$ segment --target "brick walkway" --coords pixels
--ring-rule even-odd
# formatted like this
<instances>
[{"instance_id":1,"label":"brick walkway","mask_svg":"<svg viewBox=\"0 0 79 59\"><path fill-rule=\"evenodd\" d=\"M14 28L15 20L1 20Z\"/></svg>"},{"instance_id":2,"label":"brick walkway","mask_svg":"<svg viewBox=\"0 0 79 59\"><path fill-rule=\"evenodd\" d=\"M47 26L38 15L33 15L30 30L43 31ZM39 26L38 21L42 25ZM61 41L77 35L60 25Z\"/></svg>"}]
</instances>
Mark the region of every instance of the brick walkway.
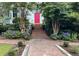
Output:
<instances>
[{"instance_id":1,"label":"brick walkway","mask_svg":"<svg viewBox=\"0 0 79 59\"><path fill-rule=\"evenodd\" d=\"M31 56L64 56L64 54L54 45L58 44L62 44L63 41L58 41L57 39L57 41L49 39L49 38L45 33L43 30L42 31L38 25L37 27L34 31L33 29L32 35L32 39L30 41L26 41L25 43L30 45L29 53L27 53ZM16 39L18 40L14 39L8 39L1 37L0 38L0 43L14 44L17 44L17 42L22 41L24 40L21 39ZM77 43L73 42L72 42L71 41L70 45L79 45L78 41Z\"/></svg>"},{"instance_id":2,"label":"brick walkway","mask_svg":"<svg viewBox=\"0 0 79 59\"><path fill-rule=\"evenodd\" d=\"M32 36L32 40L30 42L30 47L28 55L33 56L64 56L64 54L54 45L58 44L61 44L61 42L50 40L46 34L45 35L44 31L39 28L38 28L34 30L33 29Z\"/></svg>"}]
</instances>

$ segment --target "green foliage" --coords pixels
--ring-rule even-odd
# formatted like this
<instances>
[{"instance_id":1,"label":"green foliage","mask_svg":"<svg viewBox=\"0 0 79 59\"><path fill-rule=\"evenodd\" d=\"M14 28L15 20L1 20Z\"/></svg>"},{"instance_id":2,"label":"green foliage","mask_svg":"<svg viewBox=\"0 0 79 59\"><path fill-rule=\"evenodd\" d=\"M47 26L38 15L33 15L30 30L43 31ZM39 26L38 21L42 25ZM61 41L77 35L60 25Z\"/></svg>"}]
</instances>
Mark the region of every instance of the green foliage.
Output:
<instances>
[{"instance_id":1,"label":"green foliage","mask_svg":"<svg viewBox=\"0 0 79 59\"><path fill-rule=\"evenodd\" d=\"M15 17L15 19L13 21L13 29L16 30L20 30L20 18ZM27 28L29 24L29 23L28 19L25 19L25 27Z\"/></svg>"},{"instance_id":2,"label":"green foliage","mask_svg":"<svg viewBox=\"0 0 79 59\"><path fill-rule=\"evenodd\" d=\"M52 25L50 21L52 20L48 21L48 24L46 21L46 23L43 27L45 31L47 34L48 35L50 36L52 32L53 32L51 28L52 28Z\"/></svg>"},{"instance_id":3,"label":"green foliage","mask_svg":"<svg viewBox=\"0 0 79 59\"><path fill-rule=\"evenodd\" d=\"M10 56L15 56L15 55L14 51L12 51L7 54Z\"/></svg>"},{"instance_id":4,"label":"green foliage","mask_svg":"<svg viewBox=\"0 0 79 59\"><path fill-rule=\"evenodd\" d=\"M64 33L63 31L63 33L55 34L51 34L50 37L52 39L56 39L68 41L74 41L78 39L78 34L74 32L70 32L72 33L68 32Z\"/></svg>"},{"instance_id":5,"label":"green foliage","mask_svg":"<svg viewBox=\"0 0 79 59\"><path fill-rule=\"evenodd\" d=\"M7 28L10 26L6 25L0 25L0 33L3 32L4 32L9 29Z\"/></svg>"},{"instance_id":6,"label":"green foliage","mask_svg":"<svg viewBox=\"0 0 79 59\"><path fill-rule=\"evenodd\" d=\"M26 33L21 33L23 34L23 38L26 40L28 40L32 37L29 35L32 35L28 32L24 32Z\"/></svg>"},{"instance_id":7,"label":"green foliage","mask_svg":"<svg viewBox=\"0 0 79 59\"><path fill-rule=\"evenodd\" d=\"M13 26L15 30L20 30L19 25L19 20L20 18L15 17L15 19L13 21Z\"/></svg>"},{"instance_id":8,"label":"green foliage","mask_svg":"<svg viewBox=\"0 0 79 59\"><path fill-rule=\"evenodd\" d=\"M64 33L62 34L63 40L67 41L71 39L71 34L69 33Z\"/></svg>"},{"instance_id":9,"label":"green foliage","mask_svg":"<svg viewBox=\"0 0 79 59\"><path fill-rule=\"evenodd\" d=\"M32 23L31 27L32 25L32 31L34 29L34 25Z\"/></svg>"},{"instance_id":10,"label":"green foliage","mask_svg":"<svg viewBox=\"0 0 79 59\"><path fill-rule=\"evenodd\" d=\"M43 15L45 19L44 21L45 25L44 28L47 34L49 35L53 32L52 31L54 32L54 29L53 29L56 23L54 22L58 22L60 25L59 20L65 19L66 15L66 10L65 9L69 8L64 6L64 4L65 3L57 3L51 4L53 3L49 3L47 4L46 4L44 9L43 10ZM58 29L59 31L60 27L59 25L57 29ZM62 7L61 8L61 4L63 6L65 7ZM53 23L53 27L52 25ZM67 5L67 4L66 3L66 5Z\"/></svg>"},{"instance_id":11,"label":"green foliage","mask_svg":"<svg viewBox=\"0 0 79 59\"><path fill-rule=\"evenodd\" d=\"M73 7L71 7L73 11L78 12L79 12L79 6L78 8L79 4L78 2L73 2L75 3L71 3L71 6Z\"/></svg>"},{"instance_id":12,"label":"green foliage","mask_svg":"<svg viewBox=\"0 0 79 59\"><path fill-rule=\"evenodd\" d=\"M29 25L30 24L28 20L30 19L25 19L25 27L27 28Z\"/></svg>"},{"instance_id":13,"label":"green foliage","mask_svg":"<svg viewBox=\"0 0 79 59\"><path fill-rule=\"evenodd\" d=\"M14 24L10 24L8 28L8 30L18 30L17 27L16 29Z\"/></svg>"},{"instance_id":14,"label":"green foliage","mask_svg":"<svg viewBox=\"0 0 79 59\"><path fill-rule=\"evenodd\" d=\"M3 36L7 38L12 39L22 38L22 33L20 31L16 31L8 30L7 31L3 33Z\"/></svg>"},{"instance_id":15,"label":"green foliage","mask_svg":"<svg viewBox=\"0 0 79 59\"><path fill-rule=\"evenodd\" d=\"M64 2L65 3L59 2L61 3L42 3L43 15L45 19L44 21L45 25L43 27L46 32L46 33L50 35L52 32L52 27L53 29L52 25L52 21L61 21L59 22L60 26L59 28L62 32L62 30L66 29L75 30L73 31L79 32L78 30L78 26L77 26L73 24L74 22L77 23L79 22L79 16L78 18L79 12L78 13L79 9L78 11L79 8L78 7L79 5L79 3L77 2L72 3L68 3ZM76 34L73 35L73 33L71 36L74 36L73 38L77 37L76 36ZM67 35L68 38L70 37L70 36L68 37ZM74 39L71 39L71 41L72 40ZM73 27L74 25L74 29ZM43 5L44 5L44 6L43 7ZM60 27L61 27L61 28L60 29ZM77 30L78 31L76 31L76 30ZM68 40L69 40L69 39L68 39Z\"/></svg>"},{"instance_id":16,"label":"green foliage","mask_svg":"<svg viewBox=\"0 0 79 59\"><path fill-rule=\"evenodd\" d=\"M18 52L19 48L14 48L9 51L8 56L16 56Z\"/></svg>"},{"instance_id":17,"label":"green foliage","mask_svg":"<svg viewBox=\"0 0 79 59\"><path fill-rule=\"evenodd\" d=\"M29 24L26 29L26 32L22 33L23 34L23 38L26 40L29 40L31 38L32 30L32 26L33 25Z\"/></svg>"},{"instance_id":18,"label":"green foliage","mask_svg":"<svg viewBox=\"0 0 79 59\"><path fill-rule=\"evenodd\" d=\"M71 34L72 38L71 36L71 41L77 40L78 34L77 33L73 33Z\"/></svg>"},{"instance_id":19,"label":"green foliage","mask_svg":"<svg viewBox=\"0 0 79 59\"><path fill-rule=\"evenodd\" d=\"M17 46L18 44L18 47L23 47L23 45L24 47L23 42L19 41L21 42L18 42Z\"/></svg>"},{"instance_id":20,"label":"green foliage","mask_svg":"<svg viewBox=\"0 0 79 59\"><path fill-rule=\"evenodd\" d=\"M56 34L51 34L50 37L52 39L56 39L54 40L59 39L59 36Z\"/></svg>"},{"instance_id":21,"label":"green foliage","mask_svg":"<svg viewBox=\"0 0 79 59\"><path fill-rule=\"evenodd\" d=\"M32 26L30 25L29 24L26 30L26 32L22 33L18 30L14 29L14 27L9 27L9 30L8 30L1 35L7 38L12 39L24 38L25 40L29 40L32 32ZM11 24L11 26L12 26L12 25Z\"/></svg>"},{"instance_id":22,"label":"green foliage","mask_svg":"<svg viewBox=\"0 0 79 59\"><path fill-rule=\"evenodd\" d=\"M79 19L79 12L70 12L72 13L68 13L67 16L71 18L76 18L74 20L74 21L78 21ZM73 19L69 19L71 20Z\"/></svg>"},{"instance_id":23,"label":"green foliage","mask_svg":"<svg viewBox=\"0 0 79 59\"><path fill-rule=\"evenodd\" d=\"M49 36L51 39L55 39L62 40L62 38L63 38L61 34L52 34Z\"/></svg>"},{"instance_id":24,"label":"green foliage","mask_svg":"<svg viewBox=\"0 0 79 59\"><path fill-rule=\"evenodd\" d=\"M72 41L77 40L78 34L74 32L75 33L63 33L62 36L63 40L70 41Z\"/></svg>"},{"instance_id":25,"label":"green foliage","mask_svg":"<svg viewBox=\"0 0 79 59\"><path fill-rule=\"evenodd\" d=\"M67 17L67 19L66 17L64 21L64 19L59 21L60 23L60 31L66 30L70 30L73 31L71 30L76 31L74 27L73 29L73 25L75 27L73 23L75 19L73 18L71 18Z\"/></svg>"},{"instance_id":26,"label":"green foliage","mask_svg":"<svg viewBox=\"0 0 79 59\"><path fill-rule=\"evenodd\" d=\"M73 46L72 48L71 46L70 52L73 53L79 54L79 46Z\"/></svg>"}]
</instances>

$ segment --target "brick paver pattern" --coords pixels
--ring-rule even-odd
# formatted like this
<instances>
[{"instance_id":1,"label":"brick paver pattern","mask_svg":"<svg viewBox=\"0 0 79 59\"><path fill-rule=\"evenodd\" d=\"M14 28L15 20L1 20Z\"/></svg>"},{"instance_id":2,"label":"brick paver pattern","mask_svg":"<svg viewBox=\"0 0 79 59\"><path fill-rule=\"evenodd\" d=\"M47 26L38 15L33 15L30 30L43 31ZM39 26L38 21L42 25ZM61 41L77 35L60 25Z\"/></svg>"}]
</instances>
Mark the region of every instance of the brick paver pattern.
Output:
<instances>
[{"instance_id":1,"label":"brick paver pattern","mask_svg":"<svg viewBox=\"0 0 79 59\"><path fill-rule=\"evenodd\" d=\"M56 46L56 44L60 44L60 42L53 40L49 39L49 38L42 29L41 30L39 26L36 26L32 33L32 41L31 39L29 46L30 44L30 47L28 55L31 56L64 56L64 55Z\"/></svg>"}]
</instances>

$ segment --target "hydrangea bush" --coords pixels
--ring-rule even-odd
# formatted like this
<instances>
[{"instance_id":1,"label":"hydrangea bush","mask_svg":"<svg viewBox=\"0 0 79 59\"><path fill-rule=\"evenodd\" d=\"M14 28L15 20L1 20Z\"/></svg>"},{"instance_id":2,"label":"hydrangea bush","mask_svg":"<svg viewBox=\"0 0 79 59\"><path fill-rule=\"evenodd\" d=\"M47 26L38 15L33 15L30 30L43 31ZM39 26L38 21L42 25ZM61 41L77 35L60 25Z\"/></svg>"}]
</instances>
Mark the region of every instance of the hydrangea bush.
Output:
<instances>
[{"instance_id":1,"label":"hydrangea bush","mask_svg":"<svg viewBox=\"0 0 79 59\"><path fill-rule=\"evenodd\" d=\"M16 31L8 30L1 35L7 38L12 39L22 38L22 33L20 31Z\"/></svg>"},{"instance_id":2,"label":"hydrangea bush","mask_svg":"<svg viewBox=\"0 0 79 59\"><path fill-rule=\"evenodd\" d=\"M63 32L62 34L63 40L69 41L73 41L77 39L78 34L74 32L72 33L67 32Z\"/></svg>"}]
</instances>

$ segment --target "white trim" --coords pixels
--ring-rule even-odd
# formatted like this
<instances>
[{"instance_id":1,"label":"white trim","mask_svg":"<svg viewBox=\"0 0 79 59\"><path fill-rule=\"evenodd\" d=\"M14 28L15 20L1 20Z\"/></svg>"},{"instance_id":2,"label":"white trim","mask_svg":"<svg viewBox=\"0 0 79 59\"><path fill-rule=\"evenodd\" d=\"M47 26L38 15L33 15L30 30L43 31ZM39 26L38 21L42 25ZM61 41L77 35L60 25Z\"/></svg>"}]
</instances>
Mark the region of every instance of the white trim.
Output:
<instances>
[{"instance_id":1,"label":"white trim","mask_svg":"<svg viewBox=\"0 0 79 59\"><path fill-rule=\"evenodd\" d=\"M61 47L58 45L56 45L57 48L62 51L65 55L69 56L73 56Z\"/></svg>"},{"instance_id":2,"label":"white trim","mask_svg":"<svg viewBox=\"0 0 79 59\"><path fill-rule=\"evenodd\" d=\"M23 52L21 56L28 56L29 47L31 46L27 45L26 45Z\"/></svg>"}]
</instances>

